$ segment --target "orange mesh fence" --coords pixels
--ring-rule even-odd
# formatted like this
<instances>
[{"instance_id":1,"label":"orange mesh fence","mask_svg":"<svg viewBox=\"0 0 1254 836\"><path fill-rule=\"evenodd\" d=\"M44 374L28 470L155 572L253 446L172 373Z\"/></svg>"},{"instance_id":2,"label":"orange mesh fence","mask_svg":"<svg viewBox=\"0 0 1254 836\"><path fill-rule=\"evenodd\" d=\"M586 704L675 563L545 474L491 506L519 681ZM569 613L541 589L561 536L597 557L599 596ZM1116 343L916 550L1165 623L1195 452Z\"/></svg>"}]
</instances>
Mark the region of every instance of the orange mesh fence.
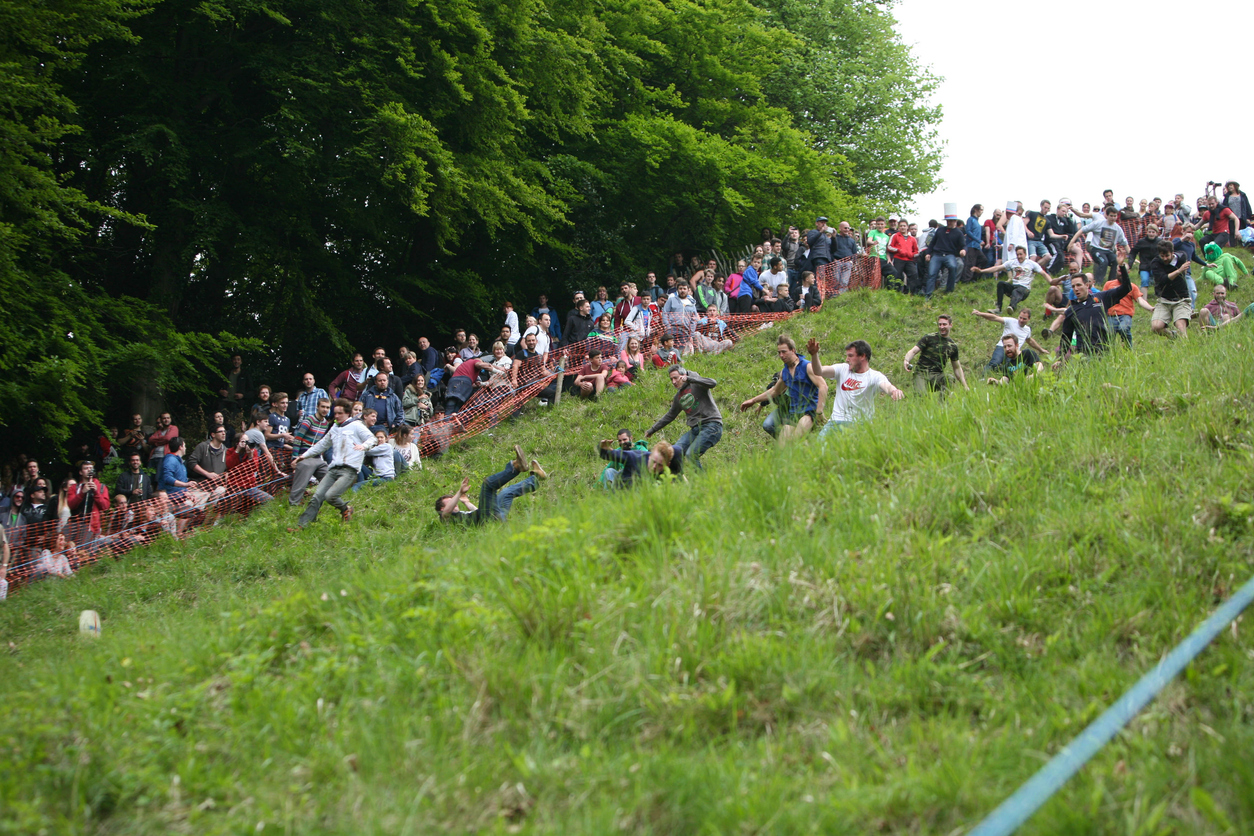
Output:
<instances>
[{"instance_id":1,"label":"orange mesh fence","mask_svg":"<svg viewBox=\"0 0 1254 836\"><path fill-rule=\"evenodd\" d=\"M485 357L472 393L467 399L433 403L435 418L416 428L414 439L424 457L442 454L454 444L484 433L521 410L528 401L538 397L557 398L559 388L576 397L573 384L594 349L602 352L602 362L612 369L619 359L648 368L664 334L673 337L681 357L730 350L743 336L771 323L785 321L800 311L762 310L756 313L725 315L711 309L699 314L694 304L678 309L648 309L633 326L551 349L548 353L517 362L509 368L493 367ZM185 538L202 528L212 526L231 516L245 516L291 486L291 452L272 449L275 466L262 454L227 471L216 481L203 481L177 495L160 494L146 501L121 503L112 495L109 509L90 516L76 516L8 529L11 552L8 576L12 591L41 578L74 572L107 556L117 557L164 537ZM827 299L858 288L879 288L881 280L878 258L857 256L818 267L816 279L822 298ZM626 350L632 337L640 341L640 351L631 355Z\"/></svg>"}]
</instances>

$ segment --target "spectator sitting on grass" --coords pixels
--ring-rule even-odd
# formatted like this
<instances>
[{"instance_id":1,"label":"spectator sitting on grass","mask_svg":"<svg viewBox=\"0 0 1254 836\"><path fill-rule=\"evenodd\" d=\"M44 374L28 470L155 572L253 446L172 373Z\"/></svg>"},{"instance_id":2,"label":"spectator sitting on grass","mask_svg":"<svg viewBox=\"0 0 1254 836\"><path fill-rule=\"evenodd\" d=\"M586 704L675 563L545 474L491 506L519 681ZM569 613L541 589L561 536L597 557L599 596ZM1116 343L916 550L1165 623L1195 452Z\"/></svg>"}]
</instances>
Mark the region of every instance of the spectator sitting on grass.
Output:
<instances>
[{"instance_id":1,"label":"spectator sitting on grass","mask_svg":"<svg viewBox=\"0 0 1254 836\"><path fill-rule=\"evenodd\" d=\"M679 365L682 359L680 352L675 348L673 335L666 333L660 339L660 345L655 347L651 360L656 367L663 368L669 365Z\"/></svg>"},{"instance_id":2,"label":"spectator sitting on grass","mask_svg":"<svg viewBox=\"0 0 1254 836\"><path fill-rule=\"evenodd\" d=\"M605 389L611 369L602 362L602 354L600 350L594 349L587 354L587 361L579 370L574 380L574 385L578 393L583 397L595 399Z\"/></svg>"}]
</instances>

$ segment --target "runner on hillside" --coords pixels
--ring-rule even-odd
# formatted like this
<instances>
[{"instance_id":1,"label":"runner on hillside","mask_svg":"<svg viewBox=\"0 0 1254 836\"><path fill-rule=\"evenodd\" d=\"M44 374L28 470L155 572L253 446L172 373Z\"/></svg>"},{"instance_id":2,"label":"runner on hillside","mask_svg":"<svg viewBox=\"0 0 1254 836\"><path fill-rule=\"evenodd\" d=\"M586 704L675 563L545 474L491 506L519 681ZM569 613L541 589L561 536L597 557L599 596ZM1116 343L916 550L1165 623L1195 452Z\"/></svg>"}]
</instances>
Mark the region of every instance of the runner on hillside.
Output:
<instances>
[{"instance_id":1,"label":"runner on hillside","mask_svg":"<svg viewBox=\"0 0 1254 836\"><path fill-rule=\"evenodd\" d=\"M697 469L702 469L700 457L719 442L723 433L722 413L709 392L718 385L716 381L696 374L679 366L672 366L669 371L670 381L677 391L668 411L652 425L644 437L648 438L672 422L681 410L686 414L688 429L674 445L675 449L691 461Z\"/></svg>"},{"instance_id":2,"label":"runner on hillside","mask_svg":"<svg viewBox=\"0 0 1254 836\"><path fill-rule=\"evenodd\" d=\"M1018 345L1031 347L1039 354L1043 355L1048 352L1032 337L1032 329L1030 325L1031 315L1031 308L1024 308L1018 312L1017 318L1002 317L995 314L973 309L972 314L976 317L1001 324L1003 328L1002 333L995 345L987 367L997 366L1004 358L1004 349L1002 341L1007 335L1015 335Z\"/></svg>"},{"instance_id":3,"label":"runner on hillside","mask_svg":"<svg viewBox=\"0 0 1254 836\"><path fill-rule=\"evenodd\" d=\"M985 380L990 385L1005 385L1017 374L1021 374L1023 378L1028 378L1044 370L1037 354L1030 350L1020 351L1018 339L1014 333L1002 336L1002 360L998 363L989 365L988 370L993 374Z\"/></svg>"},{"instance_id":4,"label":"runner on hillside","mask_svg":"<svg viewBox=\"0 0 1254 836\"><path fill-rule=\"evenodd\" d=\"M1072 288L1076 298L1065 311L1060 333L1059 358L1052 367L1056 372L1075 352L1094 357L1101 356L1107 349L1109 331L1107 321L1107 311L1130 293L1131 287L1128 271L1124 263L1125 249L1119 248L1115 254L1120 285L1112 290L1091 291L1090 284L1082 275L1072 279ZM1072 336L1076 337L1076 346L1072 346Z\"/></svg>"},{"instance_id":5,"label":"runner on hillside","mask_svg":"<svg viewBox=\"0 0 1254 836\"><path fill-rule=\"evenodd\" d=\"M318 456L328 449L332 450L332 460L326 476L321 481L297 524L301 530L315 520L323 503L327 502L341 511L343 521L348 522L354 509L340 498L355 484L365 457L365 452L375 446L376 438L360 419L351 417L353 403L343 398L336 398L332 407L334 423L318 442L294 459L294 464ZM289 532L297 529L289 528Z\"/></svg>"},{"instance_id":6,"label":"runner on hillside","mask_svg":"<svg viewBox=\"0 0 1254 836\"><path fill-rule=\"evenodd\" d=\"M845 347L846 362L827 366L822 365L819 354L821 344L813 337L807 344L811 367L818 370L821 376L835 381L831 419L820 432L820 437L826 436L836 428L849 425L859 420L872 418L874 414L874 399L877 391L887 394L894 400L901 400L905 394L893 385L884 374L869 368L872 353L869 344L862 340L856 340Z\"/></svg>"},{"instance_id":7,"label":"runner on hillside","mask_svg":"<svg viewBox=\"0 0 1254 836\"><path fill-rule=\"evenodd\" d=\"M484 525L490 518L505 522L515 499L527 493L536 491L538 480L548 479L548 475L541 467L536 459L532 459L529 468L524 460L521 448L515 445L515 458L507 464L503 470L486 478L481 485L478 507L469 501L469 478L465 478L455 493L442 496L435 501L435 509L440 519L470 525ZM526 470L531 474L516 486L504 487L518 475ZM459 504L467 510L458 511Z\"/></svg>"},{"instance_id":8,"label":"runner on hillside","mask_svg":"<svg viewBox=\"0 0 1254 836\"><path fill-rule=\"evenodd\" d=\"M797 354L794 340L782 334L777 341L778 356L784 365L778 379L770 389L741 403L740 410L745 411L751 406L774 400L778 406L763 423L763 429L778 440L782 445L811 431L822 414L828 392L827 383L806 360Z\"/></svg>"},{"instance_id":9,"label":"runner on hillside","mask_svg":"<svg viewBox=\"0 0 1254 836\"><path fill-rule=\"evenodd\" d=\"M947 380L944 367L945 360L950 360L955 376L965 389L970 391L959 358L959 348L957 342L950 337L952 318L947 314L940 314L937 320L937 332L923 336L905 355L903 366L907 372L913 371L913 382L916 393L938 392L943 398L947 393ZM917 364L912 362L918 356Z\"/></svg>"}]
</instances>

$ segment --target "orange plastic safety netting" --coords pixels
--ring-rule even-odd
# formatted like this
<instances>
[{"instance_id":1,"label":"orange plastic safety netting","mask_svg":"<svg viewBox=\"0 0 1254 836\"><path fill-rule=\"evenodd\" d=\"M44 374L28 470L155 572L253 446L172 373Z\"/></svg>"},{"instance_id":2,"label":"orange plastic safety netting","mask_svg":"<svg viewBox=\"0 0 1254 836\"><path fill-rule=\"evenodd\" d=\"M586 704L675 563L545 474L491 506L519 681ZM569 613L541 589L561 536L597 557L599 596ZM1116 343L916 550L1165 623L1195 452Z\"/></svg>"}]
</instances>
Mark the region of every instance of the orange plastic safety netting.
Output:
<instances>
[{"instance_id":1,"label":"orange plastic safety netting","mask_svg":"<svg viewBox=\"0 0 1254 836\"><path fill-rule=\"evenodd\" d=\"M486 367L465 403L434 403L435 418L418 427L415 439L424 458L442 454L453 445L490 429L518 412L535 397L558 399L589 362L589 352L600 352L603 362L612 368L620 358L630 366L653 367L654 349L669 335L681 357L730 350L744 336L770 323L788 320L800 310L780 310L763 301L757 313L723 315L713 308L700 313L694 303L641 307L641 315L609 334L598 334L516 363L510 368ZM176 496L162 492L137 503L110 497L107 510L7 529L11 554L8 575L11 592L35 580L69 574L107 557L119 558L134 549L165 537L186 538L229 517L246 515L291 487L291 453L273 449L274 468L264 456L242 462L215 481L203 481ZM820 266L815 272L820 296L826 300L857 288L880 288L880 263L875 257L857 256Z\"/></svg>"}]
</instances>

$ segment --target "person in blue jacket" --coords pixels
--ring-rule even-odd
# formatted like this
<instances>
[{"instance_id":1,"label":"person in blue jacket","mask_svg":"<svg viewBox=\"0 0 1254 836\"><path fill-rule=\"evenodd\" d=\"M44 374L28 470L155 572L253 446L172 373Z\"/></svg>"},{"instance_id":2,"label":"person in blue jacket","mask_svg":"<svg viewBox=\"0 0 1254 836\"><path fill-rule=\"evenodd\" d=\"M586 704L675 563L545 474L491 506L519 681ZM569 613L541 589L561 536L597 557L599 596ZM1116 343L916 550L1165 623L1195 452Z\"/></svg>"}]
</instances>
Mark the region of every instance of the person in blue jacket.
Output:
<instances>
[{"instance_id":1,"label":"person in blue jacket","mask_svg":"<svg viewBox=\"0 0 1254 836\"><path fill-rule=\"evenodd\" d=\"M738 294L735 300L735 306L732 312L742 314L756 312L754 301L756 295L764 291L759 279L759 272L762 262L762 255L755 255L751 263L743 272Z\"/></svg>"}]
</instances>

